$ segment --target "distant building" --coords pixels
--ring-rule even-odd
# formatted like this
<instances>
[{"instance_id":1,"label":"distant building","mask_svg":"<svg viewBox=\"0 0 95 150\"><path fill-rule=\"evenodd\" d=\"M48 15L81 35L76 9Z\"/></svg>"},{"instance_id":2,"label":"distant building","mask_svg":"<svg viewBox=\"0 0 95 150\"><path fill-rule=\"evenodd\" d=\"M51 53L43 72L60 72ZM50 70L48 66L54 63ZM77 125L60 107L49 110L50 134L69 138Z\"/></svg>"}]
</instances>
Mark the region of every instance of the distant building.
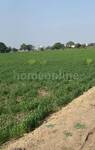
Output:
<instances>
[{"instance_id":1,"label":"distant building","mask_svg":"<svg viewBox=\"0 0 95 150\"><path fill-rule=\"evenodd\" d=\"M76 47L76 45L72 45L69 47L74 48Z\"/></svg>"}]
</instances>

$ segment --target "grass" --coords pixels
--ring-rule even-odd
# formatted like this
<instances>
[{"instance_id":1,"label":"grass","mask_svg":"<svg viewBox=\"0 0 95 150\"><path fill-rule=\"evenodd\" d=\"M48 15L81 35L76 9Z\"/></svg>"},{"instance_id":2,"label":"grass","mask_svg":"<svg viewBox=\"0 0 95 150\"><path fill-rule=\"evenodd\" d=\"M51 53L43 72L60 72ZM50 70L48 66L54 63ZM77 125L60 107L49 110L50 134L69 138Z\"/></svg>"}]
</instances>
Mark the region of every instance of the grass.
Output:
<instances>
[{"instance_id":1,"label":"grass","mask_svg":"<svg viewBox=\"0 0 95 150\"><path fill-rule=\"evenodd\" d=\"M77 123L75 126L76 129L85 129L86 128L85 124Z\"/></svg>"},{"instance_id":2,"label":"grass","mask_svg":"<svg viewBox=\"0 0 95 150\"><path fill-rule=\"evenodd\" d=\"M41 124L44 118L50 114L58 110L62 107L66 105L73 100L73 99L89 89L90 88L95 85L95 49L89 48L91 49L69 49L62 51L63 50L57 51L53 51L26 53L20 53L0 54L0 145L9 140L13 138L17 138L23 136L23 134L31 131ZM40 90L40 95L39 93Z\"/></svg>"},{"instance_id":3,"label":"grass","mask_svg":"<svg viewBox=\"0 0 95 150\"><path fill-rule=\"evenodd\" d=\"M70 133L72 132L64 131L65 138L66 136L67 138L72 136L74 134Z\"/></svg>"},{"instance_id":4,"label":"grass","mask_svg":"<svg viewBox=\"0 0 95 150\"><path fill-rule=\"evenodd\" d=\"M54 124L49 124L45 126L48 128L52 128L56 125Z\"/></svg>"}]
</instances>

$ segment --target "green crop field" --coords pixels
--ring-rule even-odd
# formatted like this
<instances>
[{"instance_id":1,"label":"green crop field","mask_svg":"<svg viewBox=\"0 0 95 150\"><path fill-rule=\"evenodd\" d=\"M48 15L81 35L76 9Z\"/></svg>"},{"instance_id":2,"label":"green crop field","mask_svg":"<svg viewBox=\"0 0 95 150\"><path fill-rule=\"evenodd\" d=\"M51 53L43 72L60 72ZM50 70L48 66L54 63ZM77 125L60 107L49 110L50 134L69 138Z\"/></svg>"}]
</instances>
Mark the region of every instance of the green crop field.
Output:
<instances>
[{"instance_id":1,"label":"green crop field","mask_svg":"<svg viewBox=\"0 0 95 150\"><path fill-rule=\"evenodd\" d=\"M41 124L45 117L54 112L58 110L62 107L66 105L85 91L95 85L95 49L90 48L88 49L68 49L63 51L61 50L57 51L35 52L24 53L20 53L0 54L0 145L9 140L15 138L21 137L25 133L27 133L31 131Z\"/></svg>"}]
</instances>

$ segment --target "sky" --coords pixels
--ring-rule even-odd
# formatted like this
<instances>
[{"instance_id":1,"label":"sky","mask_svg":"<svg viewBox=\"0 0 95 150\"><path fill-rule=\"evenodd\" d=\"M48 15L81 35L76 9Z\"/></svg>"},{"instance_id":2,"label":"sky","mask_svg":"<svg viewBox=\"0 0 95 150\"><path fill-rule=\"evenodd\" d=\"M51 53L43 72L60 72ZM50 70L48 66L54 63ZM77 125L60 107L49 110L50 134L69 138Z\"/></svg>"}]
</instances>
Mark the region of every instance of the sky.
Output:
<instances>
[{"instance_id":1,"label":"sky","mask_svg":"<svg viewBox=\"0 0 95 150\"><path fill-rule=\"evenodd\" d=\"M42 45L46 46L50 45L56 42L60 42L65 43L72 40L72 41L86 43L95 42L95 0L0 0L0 42L4 42L8 45L6 46L19 47L22 43L31 44L38 46Z\"/></svg>"}]
</instances>

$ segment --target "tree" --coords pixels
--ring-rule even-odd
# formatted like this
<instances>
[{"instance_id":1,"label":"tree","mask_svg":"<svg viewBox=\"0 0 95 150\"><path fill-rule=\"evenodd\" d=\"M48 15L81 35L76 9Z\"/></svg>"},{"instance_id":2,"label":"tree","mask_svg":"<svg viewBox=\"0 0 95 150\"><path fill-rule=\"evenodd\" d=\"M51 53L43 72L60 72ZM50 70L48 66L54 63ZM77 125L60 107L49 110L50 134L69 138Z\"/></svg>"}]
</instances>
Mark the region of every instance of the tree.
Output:
<instances>
[{"instance_id":1,"label":"tree","mask_svg":"<svg viewBox=\"0 0 95 150\"><path fill-rule=\"evenodd\" d=\"M20 50L27 50L27 45L23 43L20 47Z\"/></svg>"},{"instance_id":2,"label":"tree","mask_svg":"<svg viewBox=\"0 0 95 150\"><path fill-rule=\"evenodd\" d=\"M57 43L55 43L52 47L52 49L64 49L64 44L63 44L59 42Z\"/></svg>"},{"instance_id":3,"label":"tree","mask_svg":"<svg viewBox=\"0 0 95 150\"><path fill-rule=\"evenodd\" d=\"M88 46L91 47L95 47L95 43L89 43Z\"/></svg>"},{"instance_id":4,"label":"tree","mask_svg":"<svg viewBox=\"0 0 95 150\"><path fill-rule=\"evenodd\" d=\"M86 44L82 44L81 47L82 48L86 48L87 47Z\"/></svg>"},{"instance_id":5,"label":"tree","mask_svg":"<svg viewBox=\"0 0 95 150\"><path fill-rule=\"evenodd\" d=\"M30 51L34 50L34 46L32 45L26 45L28 51Z\"/></svg>"},{"instance_id":6,"label":"tree","mask_svg":"<svg viewBox=\"0 0 95 150\"><path fill-rule=\"evenodd\" d=\"M48 46L44 49L49 50L53 48L50 46Z\"/></svg>"},{"instance_id":7,"label":"tree","mask_svg":"<svg viewBox=\"0 0 95 150\"><path fill-rule=\"evenodd\" d=\"M5 53L8 52L8 48L7 47L4 43L0 42L0 51L1 53Z\"/></svg>"},{"instance_id":8,"label":"tree","mask_svg":"<svg viewBox=\"0 0 95 150\"><path fill-rule=\"evenodd\" d=\"M30 45L27 45L23 43L20 48L20 50L28 50L29 51L34 50L34 46L29 44Z\"/></svg>"},{"instance_id":9,"label":"tree","mask_svg":"<svg viewBox=\"0 0 95 150\"><path fill-rule=\"evenodd\" d=\"M16 48L12 48L12 49L13 52L17 52L19 50Z\"/></svg>"},{"instance_id":10,"label":"tree","mask_svg":"<svg viewBox=\"0 0 95 150\"><path fill-rule=\"evenodd\" d=\"M45 49L45 47L41 45L38 47L39 52L40 51L44 51Z\"/></svg>"},{"instance_id":11,"label":"tree","mask_svg":"<svg viewBox=\"0 0 95 150\"><path fill-rule=\"evenodd\" d=\"M76 49L77 48L80 48L82 46L80 45L82 44L79 43L75 44Z\"/></svg>"},{"instance_id":12,"label":"tree","mask_svg":"<svg viewBox=\"0 0 95 150\"><path fill-rule=\"evenodd\" d=\"M76 44L72 41L70 41L66 43L66 47L69 48L70 48Z\"/></svg>"},{"instance_id":13,"label":"tree","mask_svg":"<svg viewBox=\"0 0 95 150\"><path fill-rule=\"evenodd\" d=\"M12 50L11 46L10 48L9 46L7 49L7 52L11 52Z\"/></svg>"}]
</instances>

